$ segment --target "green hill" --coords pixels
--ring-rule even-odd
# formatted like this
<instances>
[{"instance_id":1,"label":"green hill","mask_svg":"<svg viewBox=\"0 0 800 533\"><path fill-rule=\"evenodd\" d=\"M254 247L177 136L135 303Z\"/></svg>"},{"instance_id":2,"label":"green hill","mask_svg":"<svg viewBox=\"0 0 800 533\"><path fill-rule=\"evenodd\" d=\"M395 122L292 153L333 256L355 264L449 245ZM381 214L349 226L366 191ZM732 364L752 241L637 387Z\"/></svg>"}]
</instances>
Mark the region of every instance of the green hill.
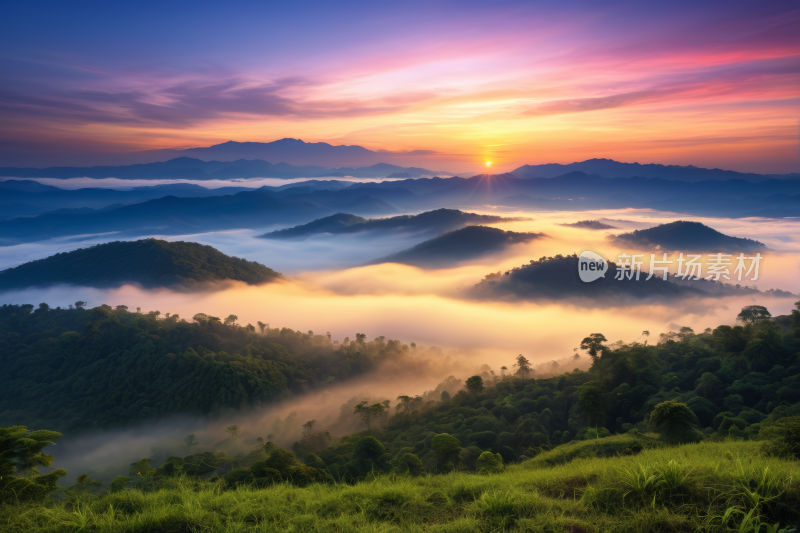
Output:
<instances>
[{"instance_id":1,"label":"green hill","mask_svg":"<svg viewBox=\"0 0 800 533\"><path fill-rule=\"evenodd\" d=\"M450 266L459 262L479 257L494 252L498 252L511 245L530 241L545 236L538 233L523 233L510 231L484 226L468 226L461 229L449 232L419 244L411 248L374 261L373 263L393 262L418 266L425 268L433 268Z\"/></svg>"},{"instance_id":2,"label":"green hill","mask_svg":"<svg viewBox=\"0 0 800 533\"><path fill-rule=\"evenodd\" d=\"M751 239L728 236L699 222L687 221L677 221L660 225L652 228L625 233L612 238L617 245L622 246L653 247L654 250L675 251L701 251L714 252L757 251L765 249L765 244Z\"/></svg>"},{"instance_id":3,"label":"green hill","mask_svg":"<svg viewBox=\"0 0 800 533\"><path fill-rule=\"evenodd\" d=\"M66 284L97 287L109 287L132 283L148 288L162 287L185 288L197 288L205 284L229 280L243 281L252 285L264 283L280 278L280 274L258 263L235 257L228 256L210 246L189 242L170 242L154 239L145 239L137 241L118 241L54 255L44 259L34 261L0 272L0 290L22 289L27 287Z\"/></svg>"}]
</instances>

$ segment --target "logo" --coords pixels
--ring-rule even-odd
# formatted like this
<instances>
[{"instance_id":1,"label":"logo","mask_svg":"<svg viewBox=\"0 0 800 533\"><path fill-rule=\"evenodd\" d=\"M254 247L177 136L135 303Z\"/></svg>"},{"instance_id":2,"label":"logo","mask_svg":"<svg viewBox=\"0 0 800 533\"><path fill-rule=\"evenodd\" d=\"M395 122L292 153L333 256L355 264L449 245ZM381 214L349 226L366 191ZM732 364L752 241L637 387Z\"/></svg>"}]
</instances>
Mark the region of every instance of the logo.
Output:
<instances>
[{"instance_id":1,"label":"logo","mask_svg":"<svg viewBox=\"0 0 800 533\"><path fill-rule=\"evenodd\" d=\"M606 275L608 268L608 262L599 254L590 250L583 250L579 256L578 261L579 276L582 281L587 283L592 282Z\"/></svg>"}]
</instances>

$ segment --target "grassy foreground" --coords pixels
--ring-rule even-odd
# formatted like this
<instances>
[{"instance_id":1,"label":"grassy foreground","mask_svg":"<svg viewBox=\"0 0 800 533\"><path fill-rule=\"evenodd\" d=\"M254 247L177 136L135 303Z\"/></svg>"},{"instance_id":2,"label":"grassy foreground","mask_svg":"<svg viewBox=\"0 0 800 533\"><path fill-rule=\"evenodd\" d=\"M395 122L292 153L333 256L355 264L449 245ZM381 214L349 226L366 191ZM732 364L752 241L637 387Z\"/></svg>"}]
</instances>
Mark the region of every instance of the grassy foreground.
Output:
<instances>
[{"instance_id":1,"label":"grassy foreground","mask_svg":"<svg viewBox=\"0 0 800 533\"><path fill-rule=\"evenodd\" d=\"M766 457L759 452L760 442L728 441L646 449L634 456L592 457L597 441L584 441L562 446L491 476L461 472L417 477L382 475L352 486L319 484L301 488L285 484L260 489L245 487L223 491L219 485L178 479L169 480L160 490L149 492L130 490L89 498L39 504L0 507L0 530L7 532L262 532L283 531L312 532L382 532L405 531L466 532L514 531L553 532L748 531L773 533L783 529L790 532L800 517L800 462ZM635 443L635 436L623 435L601 439L606 446L616 439L617 447Z\"/></svg>"}]
</instances>

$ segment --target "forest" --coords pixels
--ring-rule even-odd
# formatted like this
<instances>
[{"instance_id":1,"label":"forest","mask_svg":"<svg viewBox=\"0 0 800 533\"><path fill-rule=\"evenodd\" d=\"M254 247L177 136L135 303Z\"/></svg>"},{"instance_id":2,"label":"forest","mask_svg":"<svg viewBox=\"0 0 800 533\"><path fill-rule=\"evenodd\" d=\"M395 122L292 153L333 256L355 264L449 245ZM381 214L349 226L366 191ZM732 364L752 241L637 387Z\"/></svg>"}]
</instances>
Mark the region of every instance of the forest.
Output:
<instances>
[{"instance_id":1,"label":"forest","mask_svg":"<svg viewBox=\"0 0 800 533\"><path fill-rule=\"evenodd\" d=\"M210 246L185 241L171 242L150 238L136 241L116 241L61 253L0 271L0 288L9 289L60 284L69 284L96 287L120 286L125 283L134 283L144 287L170 287L180 289L198 289L210 283L232 280L242 281L252 285L274 281L280 274L256 262L226 255Z\"/></svg>"},{"instance_id":2,"label":"forest","mask_svg":"<svg viewBox=\"0 0 800 533\"><path fill-rule=\"evenodd\" d=\"M239 324L233 315L222 320L199 313L189 322L174 315L102 306L87 310L79 301L73 309L8 305L1 307L3 375L0 440L2 523L5 530L76 531L76 512L93 525L82 530L183 531L202 529L236 532L246 524L286 528L293 521L346 530L396 525L443 528L447 531L532 530L522 527L546 505L555 513L546 531L625 531L637 516L662 531L762 531L788 531L800 518L800 301L791 315L772 317L765 307L754 305L743 308L735 325L695 332L688 328L632 343L609 343L601 332L589 334L580 341L580 349L592 362L588 371L548 372L520 353L514 366L494 372L486 365L474 376L450 377L427 394L371 399L343 406L341 416L356 421L356 432L340 435L312 420L277 420L270 429L228 426L226 441L211 445L190 434L174 449L129 459L129 471L104 482L82 472L73 485L58 487L63 467L42 475L36 467L55 466L43 450L67 433L109 426L177 410L211 413L222 405L258 404L369 371L414 349L398 342L357 336L354 342L332 343L327 336ZM276 444L276 426L302 423L302 436L289 446ZM242 510L264 499L285 501L292 508L279 518L264 510ZM239 506L217 509L232 497L240 499ZM170 498L183 504L168 512L163 506ZM326 501L324 485L335 492ZM261 434L250 443L242 435ZM64 429L57 422L74 417Z\"/></svg>"}]
</instances>

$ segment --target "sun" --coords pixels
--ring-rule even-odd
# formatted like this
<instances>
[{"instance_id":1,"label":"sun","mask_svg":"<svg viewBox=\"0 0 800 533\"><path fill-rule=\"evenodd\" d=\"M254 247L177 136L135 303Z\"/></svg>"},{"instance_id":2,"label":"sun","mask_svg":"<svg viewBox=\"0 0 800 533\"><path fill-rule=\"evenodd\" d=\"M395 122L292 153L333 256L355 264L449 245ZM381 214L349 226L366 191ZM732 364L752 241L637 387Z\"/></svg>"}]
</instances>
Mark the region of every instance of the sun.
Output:
<instances>
[{"instance_id":1,"label":"sun","mask_svg":"<svg viewBox=\"0 0 800 533\"><path fill-rule=\"evenodd\" d=\"M489 167L493 164L489 161L487 161L486 164L487 167Z\"/></svg>"}]
</instances>

